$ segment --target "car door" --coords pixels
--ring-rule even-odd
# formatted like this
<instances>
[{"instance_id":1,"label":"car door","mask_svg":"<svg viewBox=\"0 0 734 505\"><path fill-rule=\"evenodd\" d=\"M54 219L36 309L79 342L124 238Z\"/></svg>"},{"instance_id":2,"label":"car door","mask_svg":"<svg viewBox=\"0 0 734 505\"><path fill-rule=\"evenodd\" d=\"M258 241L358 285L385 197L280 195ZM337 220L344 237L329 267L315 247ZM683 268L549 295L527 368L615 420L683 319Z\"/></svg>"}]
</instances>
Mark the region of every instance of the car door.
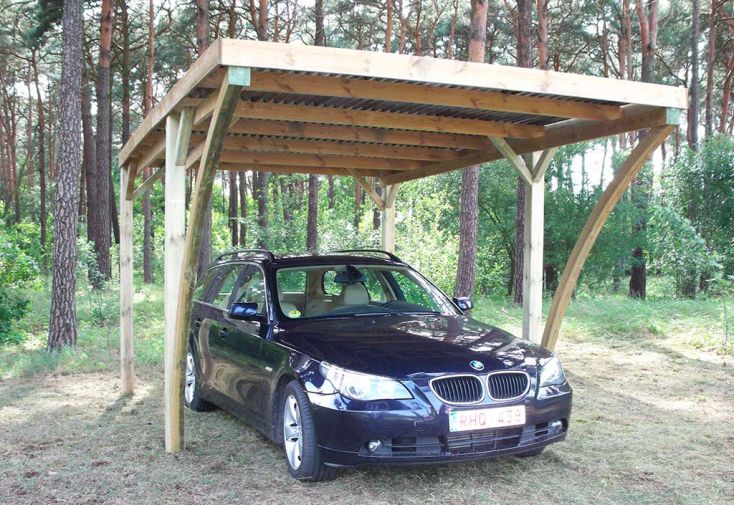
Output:
<instances>
[{"instance_id":1,"label":"car door","mask_svg":"<svg viewBox=\"0 0 734 505\"><path fill-rule=\"evenodd\" d=\"M227 311L231 296L238 274L237 264L226 264L208 271L202 284L194 297L194 305L192 315L192 326L198 337L198 356L200 356L200 367L203 388L218 400L226 399L225 391L227 382L226 378L227 370L222 368L221 334L226 331L226 321L223 311Z\"/></svg>"},{"instance_id":2,"label":"car door","mask_svg":"<svg viewBox=\"0 0 734 505\"><path fill-rule=\"evenodd\" d=\"M257 303L257 314L247 321L230 319L228 310L223 313L224 322L218 334L219 357L222 376L227 382L225 389L226 393L235 404L242 415L262 420L265 401L269 395L267 374L262 363L262 344L271 328L269 320L264 273L260 266L253 264L242 264L239 269L229 306L233 303Z\"/></svg>"}]
</instances>

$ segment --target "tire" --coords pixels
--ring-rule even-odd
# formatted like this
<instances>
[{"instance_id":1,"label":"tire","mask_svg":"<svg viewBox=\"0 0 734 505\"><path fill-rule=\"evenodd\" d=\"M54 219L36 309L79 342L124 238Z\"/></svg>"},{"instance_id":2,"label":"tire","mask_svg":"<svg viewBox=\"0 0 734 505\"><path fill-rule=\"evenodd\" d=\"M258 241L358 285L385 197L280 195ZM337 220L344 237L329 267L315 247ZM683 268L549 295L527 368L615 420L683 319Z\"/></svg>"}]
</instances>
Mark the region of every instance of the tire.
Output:
<instances>
[{"instance_id":1,"label":"tire","mask_svg":"<svg viewBox=\"0 0 734 505\"><path fill-rule=\"evenodd\" d=\"M195 352L190 344L187 354L184 395L185 405L192 410L199 412L214 410L214 405L202 398L200 393L201 383L199 376Z\"/></svg>"},{"instance_id":2,"label":"tire","mask_svg":"<svg viewBox=\"0 0 734 505\"><path fill-rule=\"evenodd\" d=\"M534 457L538 456L542 454L545 448L546 447L542 447L537 449L536 449L516 454L515 456L521 458L525 458Z\"/></svg>"},{"instance_id":3,"label":"tire","mask_svg":"<svg viewBox=\"0 0 734 505\"><path fill-rule=\"evenodd\" d=\"M321 451L317 444L315 427L310 402L304 390L297 381L292 381L284 387L281 397L279 421L281 433L283 434L283 447L286 465L291 476L300 481L307 482L317 482L331 480L336 476L336 470L323 464Z\"/></svg>"}]
</instances>

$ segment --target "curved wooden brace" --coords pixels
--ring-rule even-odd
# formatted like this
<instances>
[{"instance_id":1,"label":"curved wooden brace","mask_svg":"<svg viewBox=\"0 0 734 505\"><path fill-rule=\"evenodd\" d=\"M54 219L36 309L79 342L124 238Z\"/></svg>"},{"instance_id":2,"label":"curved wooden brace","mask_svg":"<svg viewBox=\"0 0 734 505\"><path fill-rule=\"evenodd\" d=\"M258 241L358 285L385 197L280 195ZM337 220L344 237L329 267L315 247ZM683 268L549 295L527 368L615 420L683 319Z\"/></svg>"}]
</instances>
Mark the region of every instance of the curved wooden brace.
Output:
<instances>
[{"instance_id":1,"label":"curved wooden brace","mask_svg":"<svg viewBox=\"0 0 734 505\"><path fill-rule=\"evenodd\" d=\"M545 327L542 341L542 345L553 350L557 341L561 323L582 268L599 234L609 215L623 195L644 163L652 153L668 136L675 129L676 125L666 125L652 129L639 143L630 154L598 201L585 224L566 264L557 289L553 298L551 307Z\"/></svg>"}]
</instances>

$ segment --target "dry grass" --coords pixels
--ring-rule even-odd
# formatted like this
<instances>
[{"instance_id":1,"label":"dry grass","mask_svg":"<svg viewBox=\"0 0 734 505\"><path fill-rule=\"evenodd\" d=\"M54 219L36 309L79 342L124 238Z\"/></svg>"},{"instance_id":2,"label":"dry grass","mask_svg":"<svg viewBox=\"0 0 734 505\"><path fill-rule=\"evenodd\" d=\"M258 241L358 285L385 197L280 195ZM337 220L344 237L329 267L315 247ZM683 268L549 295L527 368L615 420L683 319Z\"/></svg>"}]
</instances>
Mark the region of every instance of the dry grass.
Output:
<instances>
[{"instance_id":1,"label":"dry grass","mask_svg":"<svg viewBox=\"0 0 734 505\"><path fill-rule=\"evenodd\" d=\"M641 345L639 341L612 343L598 339L564 342L559 350L577 395L568 442L551 446L541 457L525 460L510 458L481 462L427 467L404 467L343 471L334 483L303 485L288 477L279 449L238 421L221 411L201 414L187 413L187 451L178 456L165 455L162 445L162 374L150 366L139 373L137 394L129 400L119 399L117 373L103 372L8 379L0 382L0 503L156 503L224 503L369 504L580 503L681 504L734 502L734 396L734 370L724 357L700 351L670 348L666 339L650 337Z\"/></svg>"}]
</instances>

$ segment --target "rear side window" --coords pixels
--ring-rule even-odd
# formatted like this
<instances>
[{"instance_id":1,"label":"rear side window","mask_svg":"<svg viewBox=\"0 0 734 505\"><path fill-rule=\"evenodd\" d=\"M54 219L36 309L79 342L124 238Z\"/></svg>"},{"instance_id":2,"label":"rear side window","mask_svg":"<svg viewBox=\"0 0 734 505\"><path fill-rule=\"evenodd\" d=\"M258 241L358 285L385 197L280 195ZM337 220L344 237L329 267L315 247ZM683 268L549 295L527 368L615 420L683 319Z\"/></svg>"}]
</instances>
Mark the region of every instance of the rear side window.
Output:
<instances>
[{"instance_id":1,"label":"rear side window","mask_svg":"<svg viewBox=\"0 0 734 505\"><path fill-rule=\"evenodd\" d=\"M306 287L306 272L302 270L279 269L277 272L277 282L280 292L291 293L305 293Z\"/></svg>"}]
</instances>

